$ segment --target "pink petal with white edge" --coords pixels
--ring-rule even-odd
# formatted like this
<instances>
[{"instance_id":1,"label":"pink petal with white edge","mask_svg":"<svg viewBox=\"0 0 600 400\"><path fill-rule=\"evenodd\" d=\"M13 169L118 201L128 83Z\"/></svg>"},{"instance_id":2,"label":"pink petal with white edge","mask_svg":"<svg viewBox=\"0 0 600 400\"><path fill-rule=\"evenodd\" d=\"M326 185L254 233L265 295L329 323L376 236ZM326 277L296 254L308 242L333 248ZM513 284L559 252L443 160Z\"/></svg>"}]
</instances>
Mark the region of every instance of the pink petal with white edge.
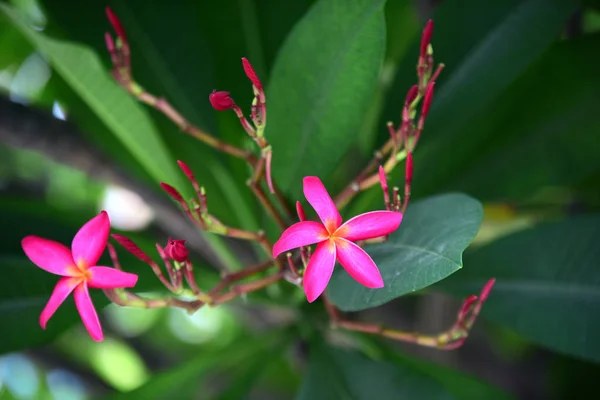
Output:
<instances>
[{"instance_id":1,"label":"pink petal with white edge","mask_svg":"<svg viewBox=\"0 0 600 400\"><path fill-rule=\"evenodd\" d=\"M110 221L107 213L103 211L82 226L75 236L72 242L72 253L74 261L77 263L83 262L87 267L95 265L104 251L106 247L108 239L110 227Z\"/></svg>"},{"instance_id":2,"label":"pink petal with white edge","mask_svg":"<svg viewBox=\"0 0 600 400\"><path fill-rule=\"evenodd\" d=\"M59 307L80 282L80 280L75 278L66 277L60 279L54 289L50 297L39 318L40 326L45 330L47 323Z\"/></svg>"},{"instance_id":3,"label":"pink petal with white edge","mask_svg":"<svg viewBox=\"0 0 600 400\"><path fill-rule=\"evenodd\" d=\"M84 283L77 286L74 292L74 298L77 309L85 326L93 340L99 342L103 340L103 334L99 319L90 297L87 285Z\"/></svg>"},{"instance_id":4,"label":"pink petal with white edge","mask_svg":"<svg viewBox=\"0 0 600 400\"><path fill-rule=\"evenodd\" d=\"M337 238L335 239L337 259L351 277L361 284L369 288L380 288L384 286L384 283L380 273L375 263L365 251L357 245L345 239Z\"/></svg>"},{"instance_id":5,"label":"pink petal with white edge","mask_svg":"<svg viewBox=\"0 0 600 400\"><path fill-rule=\"evenodd\" d=\"M336 232L336 236L344 238L350 241L364 240L383 236L394 232L400 225L403 217L401 213L390 211L375 211L364 213L352 218L343 224Z\"/></svg>"},{"instance_id":6,"label":"pink petal with white edge","mask_svg":"<svg viewBox=\"0 0 600 400\"><path fill-rule=\"evenodd\" d=\"M89 287L92 288L104 289L127 288L133 287L137 283L138 277L136 274L129 273L118 270L114 268L101 266L95 266L88 269L89 277L87 281Z\"/></svg>"},{"instance_id":7,"label":"pink petal with white edge","mask_svg":"<svg viewBox=\"0 0 600 400\"><path fill-rule=\"evenodd\" d=\"M307 200L312 206L327 229L332 233L341 225L342 219L332 199L319 178L312 176L308 176L303 179L303 188L304 194Z\"/></svg>"},{"instance_id":8,"label":"pink petal with white edge","mask_svg":"<svg viewBox=\"0 0 600 400\"><path fill-rule=\"evenodd\" d=\"M336 258L336 247L332 240L328 240L318 244L315 251L312 255L307 266L304 274L303 285L308 302L313 302L323 293L332 275L334 269Z\"/></svg>"},{"instance_id":9,"label":"pink petal with white edge","mask_svg":"<svg viewBox=\"0 0 600 400\"><path fill-rule=\"evenodd\" d=\"M328 238L329 235L325 227L320 223L312 221L304 221L295 224L286 229L273 247L273 257L276 257L280 254L286 251L303 246L306 246L318 243Z\"/></svg>"},{"instance_id":10,"label":"pink petal with white edge","mask_svg":"<svg viewBox=\"0 0 600 400\"><path fill-rule=\"evenodd\" d=\"M35 236L26 236L21 242L24 252L31 261L39 267L51 273L63 276L70 276L69 269L74 267L74 262L69 249L61 243Z\"/></svg>"}]
</instances>

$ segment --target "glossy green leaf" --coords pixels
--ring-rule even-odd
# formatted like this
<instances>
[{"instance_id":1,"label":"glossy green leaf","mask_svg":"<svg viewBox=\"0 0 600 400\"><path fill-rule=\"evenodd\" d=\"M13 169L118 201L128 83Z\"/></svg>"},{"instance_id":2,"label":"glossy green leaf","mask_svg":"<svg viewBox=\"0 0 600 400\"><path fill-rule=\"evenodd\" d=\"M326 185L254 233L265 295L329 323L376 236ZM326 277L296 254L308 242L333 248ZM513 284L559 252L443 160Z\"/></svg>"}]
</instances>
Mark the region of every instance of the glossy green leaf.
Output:
<instances>
[{"instance_id":1,"label":"glossy green leaf","mask_svg":"<svg viewBox=\"0 0 600 400\"><path fill-rule=\"evenodd\" d=\"M267 91L268 119L266 135L273 147L273 172L275 178L285 190L299 191L302 177L306 175L318 175L323 177L330 173L350 146L362 123L364 111L372 100L385 52L385 27L383 11L384 0L319 0L295 27L281 49L275 64Z\"/></svg>"},{"instance_id":2,"label":"glossy green leaf","mask_svg":"<svg viewBox=\"0 0 600 400\"><path fill-rule=\"evenodd\" d=\"M101 118L139 161L157 180L173 182L174 185L183 189L184 185L182 176L177 171L172 158L146 114L133 99L115 84L94 53L85 47L49 38L31 28L9 7L1 4L0 9L21 32L40 52L46 56L53 67L61 76Z\"/></svg>"},{"instance_id":3,"label":"glossy green leaf","mask_svg":"<svg viewBox=\"0 0 600 400\"><path fill-rule=\"evenodd\" d=\"M437 382L418 371L407 366L372 360L358 353L330 347L322 343L313 343L310 350L308 369L305 376L305 380L295 400L346 399L358 400L415 399L453 399L454 397L445 391Z\"/></svg>"},{"instance_id":4,"label":"glossy green leaf","mask_svg":"<svg viewBox=\"0 0 600 400\"><path fill-rule=\"evenodd\" d=\"M490 277L496 277L496 283L482 311L484 317L510 328L523 337L557 351L600 362L600 344L597 339L600 334L600 249L597 238L600 234L600 215L584 215L559 222L548 223L505 237L465 255L466 268L441 285L443 289L459 296L477 292Z\"/></svg>"},{"instance_id":5,"label":"glossy green leaf","mask_svg":"<svg viewBox=\"0 0 600 400\"><path fill-rule=\"evenodd\" d=\"M477 200L462 194L446 194L429 198L410 205L399 229L391 235L387 242L364 247L378 266L386 285L380 289L368 289L355 281L338 265L327 290L330 300L343 311L356 311L379 306L401 296L424 288L445 278L462 267L462 254L478 232L483 216L482 206Z\"/></svg>"}]
</instances>

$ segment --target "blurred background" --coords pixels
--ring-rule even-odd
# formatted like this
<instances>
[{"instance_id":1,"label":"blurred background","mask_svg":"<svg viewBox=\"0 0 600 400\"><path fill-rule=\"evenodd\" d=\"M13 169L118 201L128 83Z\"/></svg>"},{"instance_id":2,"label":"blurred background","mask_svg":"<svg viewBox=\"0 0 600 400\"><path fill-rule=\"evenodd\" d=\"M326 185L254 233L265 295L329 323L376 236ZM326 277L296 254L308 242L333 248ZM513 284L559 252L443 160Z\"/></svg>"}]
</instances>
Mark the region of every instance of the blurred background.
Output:
<instances>
[{"instance_id":1,"label":"blurred background","mask_svg":"<svg viewBox=\"0 0 600 400\"><path fill-rule=\"evenodd\" d=\"M304 315L321 313L304 305L302 292L282 284L257 295L190 315L179 309L138 310L107 305L101 316L107 339L100 344L90 341L71 303L59 311L43 332L36 320L55 282L24 259L19 240L30 233L68 243L80 225L103 208L109 212L114 230L128 235L151 254L155 241L164 245L168 237L185 238L194 258L200 284L216 282L220 265L235 263L237 268L258 261L252 246L199 235L156 184L164 178L179 187L185 186L174 165L176 159L186 160L208 189L211 212L231 225L257 230L266 220L245 185L248 172L244 164L216 153L182 133L159 113L132 100L109 79L110 58L105 49L104 32L112 31L103 8L109 3L122 20L131 45L134 78L150 92L167 97L193 123L231 143L252 149L233 114L213 112L207 96L214 89L230 91L238 104L249 105L253 95L241 68L240 57L247 56L267 83L286 38L316 1L241 0L164 2L136 0L78 2L74 0L0 0L0 372L0 399L182 398L292 399L302 383L307 360L307 345L286 330ZM414 198L450 191L462 191L484 202L485 220L473 247L483 246L539 224L592 215L600 211L600 1L532 0L387 0L384 10L388 36L377 90L349 140L347 151L327 180L328 188L341 189L386 138L386 120L398 121L406 90L414 83L420 33L427 18L435 19L433 42L436 61L447 64L438 84L431 117L415 157ZM539 399L590 398L600 373L600 352L590 333L600 332L600 253L584 256L588 248L565 249L561 256L546 256L551 243L526 260L542 267L583 256L587 271L580 277L591 284L580 303L574 283L555 290L556 302L570 302L586 312L570 314L590 331L572 331L560 321L561 309L552 323L529 331L516 294L502 316L486 319L486 308L465 345L457 351L443 352L387 343L406 357L441 366L435 373L459 381L453 370L499 389L498 398ZM460 302L441 286L419 296L409 296L354 317L427 332L441 331L453 323ZM154 294L158 288L148 267L119 251L124 268L140 274L140 290ZM381 199L374 190L351 204L347 215L375 207ZM600 229L597 218L588 220L587 240L595 247ZM537 310L551 318L554 309L535 294ZM259 358L248 349L279 343ZM482 392L467 391L456 398L479 399ZM532 250L526 246L513 252L516 259ZM98 307L109 304L101 295L93 298ZM474 255L472 264L489 262ZM299 187L288 187L287 193L298 193Z\"/></svg>"}]
</instances>

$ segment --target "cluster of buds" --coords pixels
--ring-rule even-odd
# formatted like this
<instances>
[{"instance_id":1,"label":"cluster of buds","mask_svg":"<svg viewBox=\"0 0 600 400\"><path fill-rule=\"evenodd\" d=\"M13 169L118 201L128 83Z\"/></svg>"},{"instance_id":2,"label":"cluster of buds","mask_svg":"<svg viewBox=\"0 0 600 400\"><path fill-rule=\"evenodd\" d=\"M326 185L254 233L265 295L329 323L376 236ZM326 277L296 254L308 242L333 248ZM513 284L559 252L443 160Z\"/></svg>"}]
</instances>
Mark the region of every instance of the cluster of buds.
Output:
<instances>
[{"instance_id":1,"label":"cluster of buds","mask_svg":"<svg viewBox=\"0 0 600 400\"><path fill-rule=\"evenodd\" d=\"M404 146L407 152L412 152L416 146L424 127L425 121L429 111L433 97L434 86L437 79L444 67L444 64L439 64L434 73L434 65L433 48L431 44L431 40L433 33L433 21L429 20L424 29L421 40L420 51L417 66L417 71L418 83L412 86L408 91L402 109L402 119L399 129L395 128L392 122L388 122L388 130L393 141L394 149L396 150ZM417 106L422 101L421 111L417 121Z\"/></svg>"},{"instance_id":2,"label":"cluster of buds","mask_svg":"<svg viewBox=\"0 0 600 400\"><path fill-rule=\"evenodd\" d=\"M270 192L274 193L271 175L271 168L272 150L270 145L264 135L267 120L266 103L266 97L262 83L251 64L246 58L242 58L242 63L244 71L249 80L251 81L254 95L252 103L250 116L252 123L250 123L239 106L233 100L229 92L213 90L209 97L211 104L215 110L220 111L233 110L238 118L242 127L246 132L257 144L261 150L261 159L264 159L266 166L266 174L267 182Z\"/></svg>"},{"instance_id":3,"label":"cluster of buds","mask_svg":"<svg viewBox=\"0 0 600 400\"><path fill-rule=\"evenodd\" d=\"M132 78L131 71L131 66L130 47L124 30L120 21L110 8L106 8L106 14L109 21L113 27L117 36L116 41L114 41L111 34L107 32L105 34L105 38L106 46L109 52L113 66L112 75L115 80L130 91L136 91L135 84Z\"/></svg>"},{"instance_id":4,"label":"cluster of buds","mask_svg":"<svg viewBox=\"0 0 600 400\"><path fill-rule=\"evenodd\" d=\"M495 283L495 278L488 280L482 289L480 295L472 295L466 298L458 312L457 319L454 325L446 333L439 335L438 340L442 348L448 350L452 350L462 346L466 339L480 312L484 302L486 301Z\"/></svg>"},{"instance_id":5,"label":"cluster of buds","mask_svg":"<svg viewBox=\"0 0 600 400\"><path fill-rule=\"evenodd\" d=\"M390 137L360 174L333 200L329 196L324 188L305 190L305 196L322 220L322 224L307 220L301 202L296 202L296 211L300 222L288 228L292 215L271 177L272 149L265 136L267 118L265 93L263 85L249 61L242 57L243 70L251 82L254 95L249 120L227 91L214 91L208 96L212 107L218 111L233 110L244 130L260 149L260 159L250 152L223 142L191 124L163 98L159 98L147 92L133 80L131 72L130 49L121 23L111 10L107 8L107 16L117 35L116 43L108 32L105 40L113 63L112 75L121 86L140 101L152 106L170 119L184 132L220 151L247 161L254 171L248 184L267 212L284 232L278 242L272 245L262 231L252 232L226 226L213 215L209 213L206 192L187 165L181 161L177 163L194 189L195 197L188 202L174 187L166 183L160 183L164 191L178 203L187 216L196 226L206 231L239 239L258 242L271 259L236 273L225 274L221 282L209 292L203 292L196 283L193 272L193 266L183 240L169 240L165 248L155 245L167 272L168 278L162 273L163 269L129 239L120 235L111 235L125 249L150 266L158 278L175 296L161 299L146 299L118 288L105 290L106 295L117 304L149 308L172 306L180 307L192 312L206 304L217 305L243 294L258 290L282 279L304 287L311 302L322 293L329 278L325 279L325 271L330 276L337 254L342 258L338 261L354 274L355 279L362 273L368 256L360 247L370 241L385 241L392 229L382 232L374 228L386 221L378 221L377 217L391 211L398 220L398 225L409 204L413 170L413 153L423 130L432 102L435 82L445 65L439 64L435 69L431 40L433 33L433 21L428 21L423 31L417 67L417 83L409 89L402 107L402 119L397 129L391 121L387 125ZM462 345L494 283L493 278L484 287L479 297L470 295L459 310L457 321L451 329L439 335L425 335L388 329L381 326L348 321L324 296L324 303L334 325L351 330L373 334L430 347L453 349ZM333 216L341 220L338 211L356 194L379 183L382 189L386 211L377 211L358 216L348 221L346 229L330 231L328 224ZM402 196L399 187L393 187L390 195L387 178L398 163L405 160L404 192ZM232 284L266 271L273 266L277 267L275 273L246 283ZM341 241L343 251L353 245L353 256L331 250L336 240ZM260 186L263 178L278 204L277 208ZM120 269L114 248L109 244L109 251L116 268ZM365 276L361 283L368 287L381 287L383 281L372 284ZM288 269L277 259L277 255L286 252ZM188 302L179 300L175 297L185 293L194 299ZM374 265L369 277L379 276L378 268ZM299 248L299 254L296 258L288 251L293 248ZM361 268L355 265L356 259L361 259ZM350 245L342 240L357 241ZM189 289L184 288L184 279ZM310 247L317 244L315 251Z\"/></svg>"},{"instance_id":6,"label":"cluster of buds","mask_svg":"<svg viewBox=\"0 0 600 400\"><path fill-rule=\"evenodd\" d=\"M122 235L116 234L111 234L112 238L120 244L123 248L143 262L149 265L157 277L166 288L174 294L178 295L183 293L183 279L185 279L190 288L196 296L201 293L196 283L193 272L193 267L192 262L189 258L189 253L185 246L185 241L169 239L166 247L164 248L157 243L156 248L165 266L168 275L168 279L163 275L161 267L145 253L130 239ZM115 266L119 265L115 250L111 244L108 244L109 252Z\"/></svg>"}]
</instances>

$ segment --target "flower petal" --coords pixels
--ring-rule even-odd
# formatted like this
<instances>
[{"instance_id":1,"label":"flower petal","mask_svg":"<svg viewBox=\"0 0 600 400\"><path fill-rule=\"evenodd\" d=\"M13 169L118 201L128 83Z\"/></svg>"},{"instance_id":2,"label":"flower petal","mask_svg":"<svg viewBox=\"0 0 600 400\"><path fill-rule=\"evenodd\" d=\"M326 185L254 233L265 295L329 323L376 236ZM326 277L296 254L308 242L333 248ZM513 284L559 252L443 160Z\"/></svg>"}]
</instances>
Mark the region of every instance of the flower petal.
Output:
<instances>
[{"instance_id":1,"label":"flower petal","mask_svg":"<svg viewBox=\"0 0 600 400\"><path fill-rule=\"evenodd\" d=\"M110 227L110 221L107 213L103 211L82 226L75 236L72 242L72 253L74 261L78 264L83 262L87 267L95 265L104 251L107 244Z\"/></svg>"},{"instance_id":2,"label":"flower petal","mask_svg":"<svg viewBox=\"0 0 600 400\"><path fill-rule=\"evenodd\" d=\"M305 271L303 283L308 302L312 302L318 298L324 291L332 275L336 258L336 246L332 240L328 240L318 244L315 251L311 257Z\"/></svg>"},{"instance_id":3,"label":"flower petal","mask_svg":"<svg viewBox=\"0 0 600 400\"><path fill-rule=\"evenodd\" d=\"M386 211L373 211L356 216L347 221L336 231L335 235L346 239L350 241L364 240L383 236L394 232L400 225L403 216L400 212Z\"/></svg>"},{"instance_id":4,"label":"flower petal","mask_svg":"<svg viewBox=\"0 0 600 400\"><path fill-rule=\"evenodd\" d=\"M62 244L54 241L35 236L27 236L21 242L24 252L31 261L39 267L51 273L63 276L70 276L69 269L75 266L70 250Z\"/></svg>"},{"instance_id":5,"label":"flower petal","mask_svg":"<svg viewBox=\"0 0 600 400\"><path fill-rule=\"evenodd\" d=\"M361 248L357 245L345 239L337 238L335 240L337 255L337 259L351 277L363 285L369 288L380 288L384 286L384 282L376 265L369 255Z\"/></svg>"},{"instance_id":6,"label":"flower petal","mask_svg":"<svg viewBox=\"0 0 600 400\"><path fill-rule=\"evenodd\" d=\"M102 266L95 266L88 269L89 277L87 283L90 288L106 289L125 288L129 288L134 287L139 277L135 274L124 272L113 268Z\"/></svg>"},{"instance_id":7,"label":"flower petal","mask_svg":"<svg viewBox=\"0 0 600 400\"><path fill-rule=\"evenodd\" d=\"M314 176L308 176L303 179L303 189L305 197L314 209L325 226L330 232L334 232L342 223L342 219L332 199L319 178Z\"/></svg>"},{"instance_id":8,"label":"flower petal","mask_svg":"<svg viewBox=\"0 0 600 400\"><path fill-rule=\"evenodd\" d=\"M304 221L295 224L286 229L273 247L273 257L276 257L280 254L288 250L317 243L327 239L328 233L323 224L312 221Z\"/></svg>"},{"instance_id":9,"label":"flower petal","mask_svg":"<svg viewBox=\"0 0 600 400\"><path fill-rule=\"evenodd\" d=\"M93 340L98 342L103 340L103 333L97 313L94 307L86 284L82 283L76 287L74 294L75 304L85 326Z\"/></svg>"},{"instance_id":10,"label":"flower petal","mask_svg":"<svg viewBox=\"0 0 600 400\"><path fill-rule=\"evenodd\" d=\"M50 297L39 318L40 326L45 330L48 321L73 290L78 284L80 280L68 277L64 277L59 280L54 289Z\"/></svg>"}]
</instances>

